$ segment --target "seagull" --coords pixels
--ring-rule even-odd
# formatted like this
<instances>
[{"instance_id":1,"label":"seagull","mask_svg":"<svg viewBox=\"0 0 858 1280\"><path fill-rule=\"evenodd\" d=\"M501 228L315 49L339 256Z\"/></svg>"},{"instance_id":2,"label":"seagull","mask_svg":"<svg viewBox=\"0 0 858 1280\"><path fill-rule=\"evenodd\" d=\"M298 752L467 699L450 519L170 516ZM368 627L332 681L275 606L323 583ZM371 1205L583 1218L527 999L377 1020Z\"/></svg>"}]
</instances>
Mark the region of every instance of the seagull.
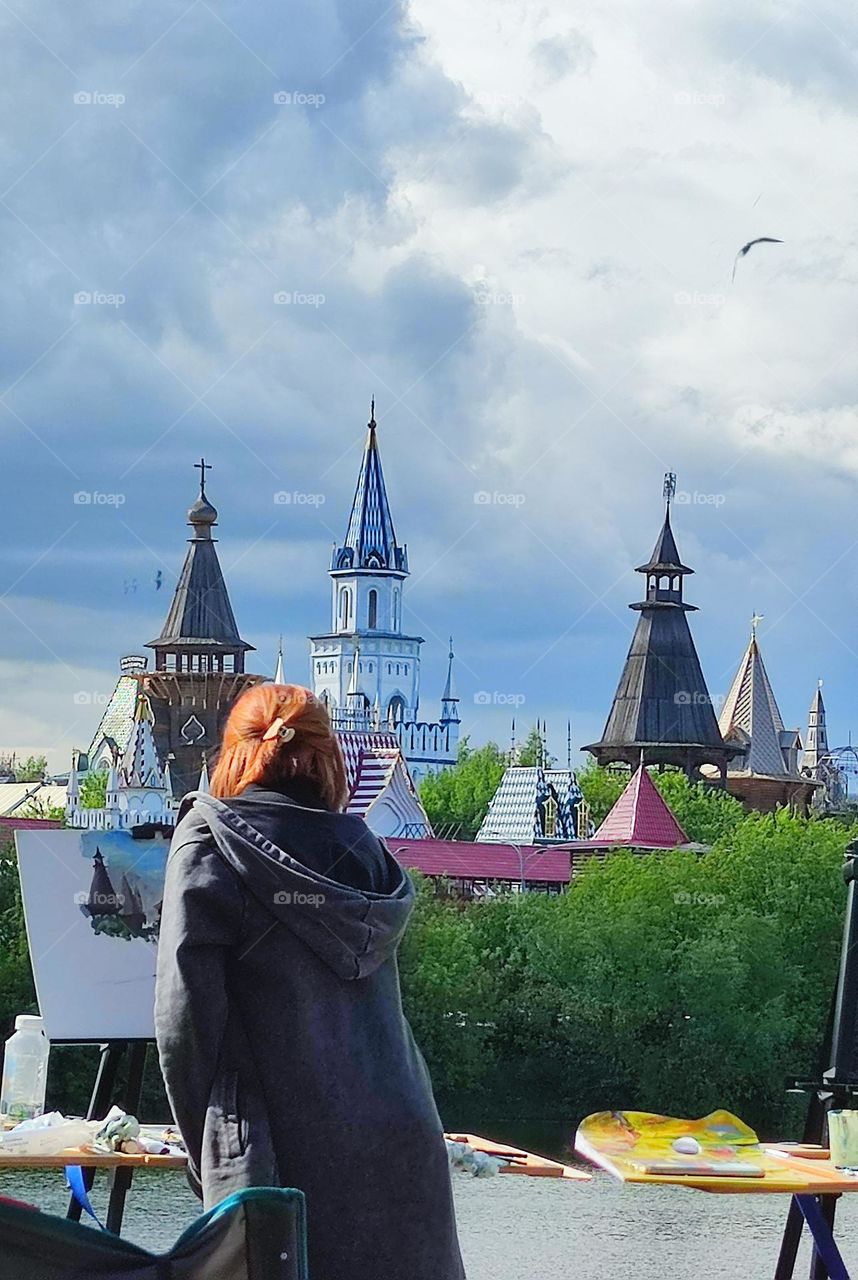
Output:
<instances>
[{"instance_id":1,"label":"seagull","mask_svg":"<svg viewBox=\"0 0 858 1280\"><path fill-rule=\"evenodd\" d=\"M736 268L739 258L746 256L751 248L755 245L761 243L784 243L784 241L779 239L766 236L762 236L752 240L744 245L737 254L734 263L732 275L734 281Z\"/></svg>"}]
</instances>

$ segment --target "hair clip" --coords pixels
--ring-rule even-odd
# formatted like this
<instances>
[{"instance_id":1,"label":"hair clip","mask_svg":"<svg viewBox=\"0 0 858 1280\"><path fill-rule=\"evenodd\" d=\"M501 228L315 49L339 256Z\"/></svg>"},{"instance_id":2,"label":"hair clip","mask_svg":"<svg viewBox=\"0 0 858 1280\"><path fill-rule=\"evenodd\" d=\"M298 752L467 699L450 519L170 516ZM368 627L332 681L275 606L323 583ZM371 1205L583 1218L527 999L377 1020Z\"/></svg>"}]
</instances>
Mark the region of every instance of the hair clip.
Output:
<instances>
[{"instance_id":1,"label":"hair clip","mask_svg":"<svg viewBox=\"0 0 858 1280\"><path fill-rule=\"evenodd\" d=\"M278 717L272 723L262 736L262 741L270 741L277 736L283 744L287 743L293 739L295 735L295 727L286 724L282 717Z\"/></svg>"}]
</instances>

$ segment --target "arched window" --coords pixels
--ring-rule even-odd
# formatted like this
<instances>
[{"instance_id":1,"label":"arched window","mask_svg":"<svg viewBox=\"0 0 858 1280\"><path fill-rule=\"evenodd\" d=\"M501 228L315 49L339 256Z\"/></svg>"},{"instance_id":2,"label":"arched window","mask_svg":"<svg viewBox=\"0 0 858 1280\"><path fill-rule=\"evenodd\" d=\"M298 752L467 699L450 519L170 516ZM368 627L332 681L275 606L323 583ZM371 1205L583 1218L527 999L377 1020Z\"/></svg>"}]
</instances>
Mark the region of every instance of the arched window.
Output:
<instances>
[{"instance_id":1,"label":"arched window","mask_svg":"<svg viewBox=\"0 0 858 1280\"><path fill-rule=\"evenodd\" d=\"M340 593L340 628L344 630L348 628L350 619L351 609L351 593L348 587L343 587Z\"/></svg>"},{"instance_id":2,"label":"arched window","mask_svg":"<svg viewBox=\"0 0 858 1280\"><path fill-rule=\"evenodd\" d=\"M397 631L400 625L400 589L398 586L393 588L391 599L391 626L392 630Z\"/></svg>"},{"instance_id":3,"label":"arched window","mask_svg":"<svg viewBox=\"0 0 858 1280\"><path fill-rule=\"evenodd\" d=\"M391 698L388 708L388 721L392 724L400 724L404 717L405 706L403 698L397 694Z\"/></svg>"},{"instance_id":4,"label":"arched window","mask_svg":"<svg viewBox=\"0 0 858 1280\"><path fill-rule=\"evenodd\" d=\"M371 630L377 627L378 601L378 593L376 589L370 589L368 597L368 625Z\"/></svg>"}]
</instances>

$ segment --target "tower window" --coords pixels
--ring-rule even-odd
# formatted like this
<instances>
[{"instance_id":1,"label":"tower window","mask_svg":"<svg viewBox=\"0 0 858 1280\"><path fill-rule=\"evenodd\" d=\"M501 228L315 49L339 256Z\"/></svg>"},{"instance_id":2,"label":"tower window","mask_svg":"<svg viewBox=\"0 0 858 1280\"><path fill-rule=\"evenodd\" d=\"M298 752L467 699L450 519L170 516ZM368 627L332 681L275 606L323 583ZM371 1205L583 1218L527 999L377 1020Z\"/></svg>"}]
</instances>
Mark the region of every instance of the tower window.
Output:
<instances>
[{"instance_id":1,"label":"tower window","mask_svg":"<svg viewBox=\"0 0 858 1280\"><path fill-rule=\"evenodd\" d=\"M351 593L349 588L342 588L340 595L340 625L341 629L347 629L349 625L351 610Z\"/></svg>"},{"instance_id":2,"label":"tower window","mask_svg":"<svg viewBox=\"0 0 858 1280\"><path fill-rule=\"evenodd\" d=\"M368 625L371 630L377 627L378 601L378 593L376 589L370 589L368 597Z\"/></svg>"}]
</instances>

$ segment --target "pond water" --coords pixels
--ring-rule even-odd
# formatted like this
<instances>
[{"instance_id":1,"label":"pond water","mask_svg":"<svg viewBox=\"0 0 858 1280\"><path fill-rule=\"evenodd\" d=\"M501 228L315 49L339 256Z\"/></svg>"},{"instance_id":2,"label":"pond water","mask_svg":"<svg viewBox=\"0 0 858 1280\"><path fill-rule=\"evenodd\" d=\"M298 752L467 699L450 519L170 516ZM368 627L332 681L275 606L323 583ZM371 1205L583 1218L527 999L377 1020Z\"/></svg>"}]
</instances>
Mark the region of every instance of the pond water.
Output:
<instances>
[{"instance_id":1,"label":"pond water","mask_svg":"<svg viewBox=\"0 0 858 1280\"><path fill-rule=\"evenodd\" d=\"M771 1280L788 1200L783 1196L713 1195L672 1188L625 1187L597 1172L592 1184L509 1176L478 1180L462 1175L453 1175L459 1227L469 1280L551 1280L575 1277L604 1280ZM127 1205L124 1235L151 1249L166 1249L199 1211L182 1174L143 1172L137 1175ZM49 1211L64 1213L67 1202L60 1171L17 1173L1 1170L0 1192L26 1199ZM846 1263L858 1277L858 1196L842 1199L838 1210L839 1234ZM98 1209L106 1204L106 1180L100 1177L92 1197ZM809 1254L805 1245L798 1275L808 1274Z\"/></svg>"}]
</instances>

